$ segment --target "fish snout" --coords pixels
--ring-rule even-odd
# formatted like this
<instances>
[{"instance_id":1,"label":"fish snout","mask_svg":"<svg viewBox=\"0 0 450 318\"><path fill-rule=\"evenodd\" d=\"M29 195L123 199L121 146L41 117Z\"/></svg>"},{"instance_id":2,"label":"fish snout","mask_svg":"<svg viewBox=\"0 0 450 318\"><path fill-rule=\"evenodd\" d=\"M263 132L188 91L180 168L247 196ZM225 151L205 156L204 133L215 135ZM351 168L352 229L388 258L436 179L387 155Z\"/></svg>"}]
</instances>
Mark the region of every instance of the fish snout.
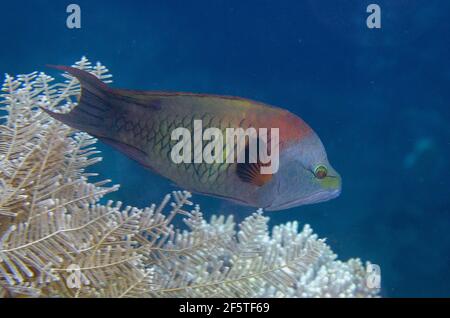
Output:
<instances>
[{"instance_id":1,"label":"fish snout","mask_svg":"<svg viewBox=\"0 0 450 318\"><path fill-rule=\"evenodd\" d=\"M335 171L333 170L327 177L322 180L321 181L321 185L324 190L328 190L331 192L336 192L337 190L338 194L340 194L342 187L342 179L340 175Z\"/></svg>"}]
</instances>

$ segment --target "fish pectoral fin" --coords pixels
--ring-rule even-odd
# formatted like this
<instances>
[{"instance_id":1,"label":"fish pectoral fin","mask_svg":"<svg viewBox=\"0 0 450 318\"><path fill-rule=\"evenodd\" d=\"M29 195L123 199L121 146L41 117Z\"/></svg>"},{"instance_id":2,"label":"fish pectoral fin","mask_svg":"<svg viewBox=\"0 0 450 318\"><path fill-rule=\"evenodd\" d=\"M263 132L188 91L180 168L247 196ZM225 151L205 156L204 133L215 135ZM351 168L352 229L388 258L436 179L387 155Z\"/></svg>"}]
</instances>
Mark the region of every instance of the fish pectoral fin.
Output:
<instances>
[{"instance_id":1,"label":"fish pectoral fin","mask_svg":"<svg viewBox=\"0 0 450 318\"><path fill-rule=\"evenodd\" d=\"M247 139L245 150L245 159L244 163L238 163L236 168L236 172L239 178L243 181L261 187L272 179L273 174L261 174L261 167L266 166L268 164L263 164L260 160L259 156L256 158L255 163L251 163L250 156L250 151L249 147L250 147L248 140ZM257 148L257 152L259 155L259 150L260 142L259 137L256 141Z\"/></svg>"},{"instance_id":2,"label":"fish pectoral fin","mask_svg":"<svg viewBox=\"0 0 450 318\"><path fill-rule=\"evenodd\" d=\"M145 167L153 171L155 171L150 165L148 162L148 157L146 153L138 148L128 144L109 138L101 137L97 137L99 140L108 145L109 145L118 150Z\"/></svg>"},{"instance_id":3,"label":"fish pectoral fin","mask_svg":"<svg viewBox=\"0 0 450 318\"><path fill-rule=\"evenodd\" d=\"M257 186L262 186L271 180L273 175L271 174L262 174L261 171L262 164L259 162L257 163L238 163L237 165L236 172L238 176L242 181L253 184Z\"/></svg>"}]
</instances>

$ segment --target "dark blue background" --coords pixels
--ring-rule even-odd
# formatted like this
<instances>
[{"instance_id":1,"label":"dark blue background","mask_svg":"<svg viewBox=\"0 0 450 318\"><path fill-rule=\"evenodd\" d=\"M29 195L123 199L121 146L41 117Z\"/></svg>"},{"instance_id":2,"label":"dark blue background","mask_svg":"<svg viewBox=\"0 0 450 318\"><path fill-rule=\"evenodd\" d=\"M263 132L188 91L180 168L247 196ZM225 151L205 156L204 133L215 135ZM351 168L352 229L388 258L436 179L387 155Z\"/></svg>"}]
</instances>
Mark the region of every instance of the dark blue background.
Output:
<instances>
[{"instance_id":1,"label":"dark blue background","mask_svg":"<svg viewBox=\"0 0 450 318\"><path fill-rule=\"evenodd\" d=\"M337 200L268 214L273 224L295 219L311 225L332 247L342 260L357 256L382 266L382 296L450 296L450 185L449 181L450 117L450 46L449 1L380 0L328 1L321 0L269 1L260 0L150 1L76 1L82 8L82 30L70 30L65 27L67 1L0 1L0 73L16 74L45 70L56 76L56 72L44 68L44 64L71 64L83 55L107 65L115 77L114 86L138 89L175 90L237 95L284 107L299 115L315 129L326 146L330 160L343 177L343 193ZM159 201L165 193L174 189L168 182L147 172L120 154L100 145L106 159L95 169L123 187L111 197L140 207ZM207 213L235 213L239 221L252 210L196 195L196 199ZM370 30L365 26L366 6L373 1L382 7L382 30Z\"/></svg>"}]
</instances>

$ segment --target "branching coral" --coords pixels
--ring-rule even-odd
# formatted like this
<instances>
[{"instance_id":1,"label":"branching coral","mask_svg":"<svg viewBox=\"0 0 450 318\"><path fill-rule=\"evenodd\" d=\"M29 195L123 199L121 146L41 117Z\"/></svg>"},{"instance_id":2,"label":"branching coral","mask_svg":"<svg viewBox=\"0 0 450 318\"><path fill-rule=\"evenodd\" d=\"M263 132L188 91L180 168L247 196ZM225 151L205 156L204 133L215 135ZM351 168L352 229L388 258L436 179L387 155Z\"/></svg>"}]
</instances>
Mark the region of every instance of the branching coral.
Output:
<instances>
[{"instance_id":1,"label":"branching coral","mask_svg":"<svg viewBox=\"0 0 450 318\"><path fill-rule=\"evenodd\" d=\"M64 83L54 83L54 79L43 73L34 73L12 77L7 75L2 90L2 124L0 128L0 297L65 297L314 297L319 296L360 297L375 296L378 292L365 287L365 268L358 259L340 262L323 240L318 238L306 224L300 233L296 222L275 226L269 234L268 217L259 211L248 217L237 228L232 216L213 216L209 222L204 219L198 205L191 208L189 192L176 192L165 197L159 206L153 205L147 208L123 207L120 202L101 205L99 200L119 186L108 186L109 180L93 183L88 180L93 175L84 171L87 167L101 160L94 146L96 140L85 133L77 132L45 115L38 106L65 111L75 106L80 87L77 80L67 75ZM110 79L109 71L99 63L93 66L84 58L75 66L91 72L106 82ZM175 229L172 220L182 214L186 225L186 230Z\"/></svg>"}]
</instances>

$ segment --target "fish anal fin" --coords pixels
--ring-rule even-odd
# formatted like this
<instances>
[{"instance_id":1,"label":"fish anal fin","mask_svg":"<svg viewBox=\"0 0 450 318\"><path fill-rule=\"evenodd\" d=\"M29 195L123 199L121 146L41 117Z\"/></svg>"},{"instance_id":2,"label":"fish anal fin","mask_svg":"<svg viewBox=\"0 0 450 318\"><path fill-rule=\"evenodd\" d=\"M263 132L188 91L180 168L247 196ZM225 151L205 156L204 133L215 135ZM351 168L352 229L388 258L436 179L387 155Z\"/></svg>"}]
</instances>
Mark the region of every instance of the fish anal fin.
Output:
<instances>
[{"instance_id":1,"label":"fish anal fin","mask_svg":"<svg viewBox=\"0 0 450 318\"><path fill-rule=\"evenodd\" d=\"M138 148L116 140L114 139L102 137L97 137L99 140L108 145L111 146L116 149L123 153L130 158L134 160L145 167L153 171L155 171L150 165L148 161L148 157L146 153Z\"/></svg>"}]
</instances>

